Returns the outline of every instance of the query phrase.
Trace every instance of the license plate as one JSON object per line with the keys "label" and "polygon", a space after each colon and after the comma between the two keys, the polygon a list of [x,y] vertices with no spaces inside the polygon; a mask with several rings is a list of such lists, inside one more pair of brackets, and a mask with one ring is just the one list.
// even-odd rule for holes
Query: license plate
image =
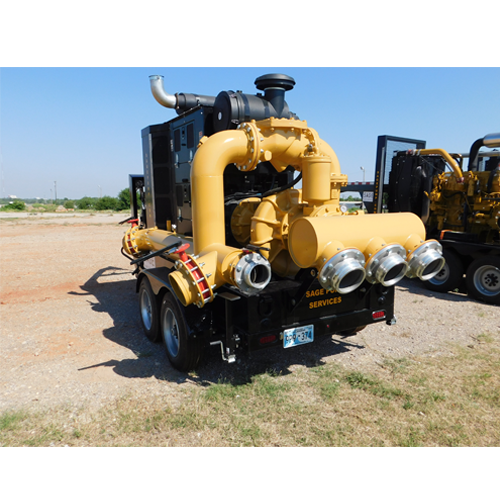
{"label": "license plate", "polygon": [[283,347],[287,348],[308,343],[313,342],[314,338],[314,325],[304,326],[290,329],[283,331]]}

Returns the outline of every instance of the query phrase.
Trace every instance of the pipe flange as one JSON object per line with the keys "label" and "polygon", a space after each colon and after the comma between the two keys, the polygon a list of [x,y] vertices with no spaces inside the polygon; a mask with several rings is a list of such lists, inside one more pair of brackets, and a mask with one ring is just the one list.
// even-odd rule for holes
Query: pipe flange
{"label": "pipe flange", "polygon": [[435,240],[429,240],[421,245],[411,253],[407,259],[408,265],[407,277],[412,278],[418,277],[420,280],[427,281],[437,275],[445,265],[445,260],[443,256],[443,250],[441,244]]}
{"label": "pipe flange", "polygon": [[216,295],[213,291],[213,289],[208,280],[208,277],[202,269],[204,263],[198,261],[199,256],[189,255],[182,252],[187,257],[183,260],[182,256],[177,260],[174,265],[177,271],[179,271],[183,276],[187,285],[190,289],[194,300],[193,300],[200,309],[207,303],[213,301]]}
{"label": "pipe flange", "polygon": [[406,255],[405,249],[400,244],[391,244],[384,247],[373,255],[368,261],[365,267],[366,271],[366,277],[367,281],[373,284],[380,283],[385,286],[390,286],[394,285],[404,277],[408,269],[408,265],[405,259]]}
{"label": "pipe flange", "polygon": [[311,155],[311,154],[315,156],[320,155],[319,148],[320,141],[318,133],[314,129],[308,128],[307,128],[304,134],[307,138],[309,140],[309,144],[307,150],[307,155]]}
{"label": "pipe flange", "polygon": [[236,286],[244,292],[250,295],[256,294],[263,290],[270,282],[272,275],[271,265],[268,261],[258,253],[248,253],[239,259],[233,271],[233,279]]}
{"label": "pipe flange", "polygon": [[325,263],[319,274],[319,281],[323,288],[343,294],[350,293],[360,286],[365,279],[366,273],[364,266],[365,260],[363,253],[357,249],[349,248],[341,251],[336,254]]}
{"label": "pipe flange", "polygon": [[[141,250],[136,242],[136,241],[140,239],[137,233],[141,231],[138,226],[134,226],[126,231],[125,236],[124,234],[122,245],[126,253],[132,256],[136,257],[148,250]],[[152,247],[151,246],[148,242],[148,247]]]}
{"label": "pipe flange", "polygon": [[237,128],[244,131],[247,136],[249,151],[248,149],[249,154],[243,163],[236,164],[236,167],[241,171],[247,172],[255,169],[259,162],[260,154],[264,152],[260,148],[260,137],[259,130],[253,119],[252,121],[239,124]]}

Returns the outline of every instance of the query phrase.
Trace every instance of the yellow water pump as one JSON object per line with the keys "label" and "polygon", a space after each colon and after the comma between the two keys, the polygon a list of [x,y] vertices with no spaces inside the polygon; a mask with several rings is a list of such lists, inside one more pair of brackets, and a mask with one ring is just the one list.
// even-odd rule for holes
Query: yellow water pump
{"label": "yellow water pump", "polygon": [[394,325],[394,285],[406,276],[427,280],[439,272],[445,263],[438,240],[426,240],[424,224],[414,213],[377,214],[345,213],[339,205],[341,187],[347,186],[347,176],[341,172],[336,153],[307,122],[291,112],[283,96],[295,86],[294,78],[274,73],[256,78],[257,95],[222,90],[216,97],[188,93],[166,94],[161,76],[150,77],[153,96],[162,105],[176,111],[178,116],[162,124],[148,126],[142,131],[144,175],[130,175],[133,226],[123,237],[122,250],[135,266],[141,319],[147,339],[164,341],[169,361],[180,370],[194,369],[210,346],[219,346],[224,360],[234,362],[237,350],[255,351],[277,345],[287,349],[309,343],[324,335],[354,335],[368,325],[382,321]]}
{"label": "yellow water pump", "polygon": [[[439,243],[435,240],[425,241],[425,228],[420,219],[412,213],[386,214],[343,213],[339,206],[340,188],[347,183],[347,176],[341,173],[336,154],[304,120],[270,118],[265,120],[240,123],[236,130],[222,131],[200,140],[191,170],[191,195],[193,232],[192,241],[193,253],[189,256],[191,265],[178,257],[175,271],[170,274],[170,282],[179,300],[186,306],[193,303],[201,307],[214,299],[216,288],[228,283],[248,293],[259,293],[268,285],[274,272],[280,276],[294,276],[302,268],[315,268],[319,273],[319,282],[324,289],[344,294],[351,292],[360,286],[366,278],[369,282],[392,286],[406,275],[426,280],[435,275],[444,265]],[[258,200],[251,198],[242,200],[233,214],[232,221],[236,239],[243,243],[249,241],[255,250],[251,252],[225,245],[223,174],[226,166],[234,163],[241,172],[251,172],[262,161],[270,162],[279,173],[290,165],[302,174],[302,189],[289,189]],[[135,228],[127,232],[123,241],[123,249],[131,255],[160,249],[168,237],[177,233],[156,228]]]}

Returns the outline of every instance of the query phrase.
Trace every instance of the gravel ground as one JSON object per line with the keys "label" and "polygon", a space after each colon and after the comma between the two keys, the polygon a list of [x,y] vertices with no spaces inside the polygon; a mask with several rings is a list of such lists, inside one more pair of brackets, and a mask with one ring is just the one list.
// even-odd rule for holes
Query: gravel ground
{"label": "gravel ground", "polygon": [[349,368],[377,371],[386,358],[445,355],[450,352],[450,343],[472,346],[480,333],[500,335],[500,308],[468,299],[466,294],[441,294],[427,291],[420,282],[404,280],[396,292],[397,325],[387,326],[382,323],[368,327],[356,336],[344,339],[335,337],[294,350],[272,350],[250,356],[242,354],[236,364],[223,364],[216,346],[195,375],[182,374],[170,366],[161,344],[151,344],[143,335],[140,324],[134,278],[128,260],[121,255],[120,248],[124,227],[117,224],[127,216],[120,215],[82,216],[70,216],[51,218],[37,216],[0,220],[0,309],[1,325],[0,348],[0,411],[22,408],[51,408],[61,405],[97,408],[114,398],[148,392],[151,396],[174,397],[184,384],[210,384],[222,378],[247,377],[271,368],[284,374],[293,373],[298,367],[337,362]]}

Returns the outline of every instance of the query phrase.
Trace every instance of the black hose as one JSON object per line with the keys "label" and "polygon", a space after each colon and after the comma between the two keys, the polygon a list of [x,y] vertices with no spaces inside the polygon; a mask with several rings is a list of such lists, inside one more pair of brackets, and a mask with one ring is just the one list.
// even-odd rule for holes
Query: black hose
{"label": "black hose", "polygon": [[298,183],[302,178],[302,172],[300,172],[298,176],[293,180],[289,183],[283,186],[272,189],[265,192],[260,196],[262,198],[275,194],[288,189],[292,187]]}
{"label": "black hose", "polygon": [[132,261],[133,260],[130,256],[125,253],[123,248],[122,246],[121,251],[122,255],[128,259]]}

